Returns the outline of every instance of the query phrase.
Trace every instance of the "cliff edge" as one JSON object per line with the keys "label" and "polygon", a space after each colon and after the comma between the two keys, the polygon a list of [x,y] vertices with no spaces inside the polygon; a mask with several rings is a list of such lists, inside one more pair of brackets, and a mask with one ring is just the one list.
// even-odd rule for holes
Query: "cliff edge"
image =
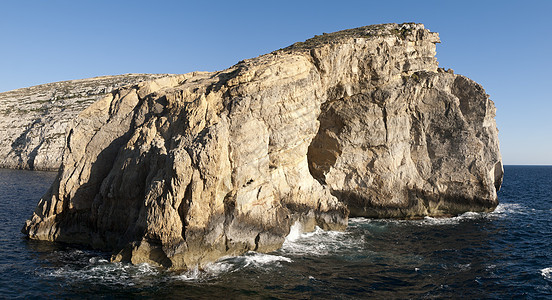
{"label": "cliff edge", "polygon": [[253,59],[245,60],[224,71],[209,73],[198,72],[163,78],[116,90],[80,113],[70,126],[59,175],[23,229],[29,238],[82,244],[114,252],[113,260],[152,263],[173,268],[185,268],[205,264],[226,255],[238,255],[250,250],[265,252],[279,249],[294,222],[300,222],[307,231],[317,226],[339,231],[346,227],[349,216],[412,218],[455,215],[468,211],[491,211],[497,204],[497,194],[503,174],[495,120],[495,106],[481,86],[467,78],[438,69],[434,50],[440,38],[419,23],[374,25],[323,35]]}

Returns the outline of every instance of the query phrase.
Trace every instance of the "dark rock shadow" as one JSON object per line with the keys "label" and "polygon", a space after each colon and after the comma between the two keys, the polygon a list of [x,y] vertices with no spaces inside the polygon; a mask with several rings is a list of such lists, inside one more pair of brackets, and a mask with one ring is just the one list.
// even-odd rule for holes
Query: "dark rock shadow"
{"label": "dark rock shadow", "polygon": [[44,141],[41,141],[28,155],[28,156],[25,162],[23,158],[23,154],[26,150],[26,145],[30,139],[29,135],[33,132],[40,130],[41,119],[35,119],[25,130],[22,134],[13,141],[11,145],[11,149],[10,153],[14,153],[17,158],[18,156],[18,163],[17,167],[21,169],[28,168],[31,170],[34,170],[34,160],[38,153],[38,150]]}

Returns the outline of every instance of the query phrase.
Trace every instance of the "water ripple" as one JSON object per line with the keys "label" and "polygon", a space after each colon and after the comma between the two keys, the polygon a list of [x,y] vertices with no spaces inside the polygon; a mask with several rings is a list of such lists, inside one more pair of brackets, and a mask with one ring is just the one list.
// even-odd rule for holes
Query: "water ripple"
{"label": "water ripple", "polygon": [[182,272],[169,271],[146,264],[109,263],[109,254],[56,243],[46,243],[22,239],[21,226],[55,175],[20,171],[0,172],[0,217],[3,225],[0,229],[0,273],[3,279],[0,294],[4,298],[201,298],[213,298],[337,298],[356,299],[375,298],[525,298],[542,299],[552,296],[552,253],[549,248],[552,243],[552,167],[516,167],[506,166],[504,183],[499,195],[500,204],[493,213],[467,213],[451,218],[426,218],[419,220],[379,220],[360,218],[352,218],[346,232],[324,231],[318,228],[311,232],[303,232],[299,225],[295,226],[280,250],[266,254],[250,252],[238,257],[226,257],[206,266]]}

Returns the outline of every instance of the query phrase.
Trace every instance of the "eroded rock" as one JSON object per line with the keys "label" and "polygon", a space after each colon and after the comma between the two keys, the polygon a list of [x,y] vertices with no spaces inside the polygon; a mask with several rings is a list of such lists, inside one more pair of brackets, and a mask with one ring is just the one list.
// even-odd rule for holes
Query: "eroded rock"
{"label": "eroded rock", "polygon": [[412,218],[428,215],[453,215],[468,211],[489,211],[497,205],[496,193],[502,177],[502,167],[494,118],[495,108],[481,86],[462,76],[438,71],[435,51],[438,35],[427,30],[420,24],[385,24],[359,28],[325,35],[238,64],[226,70],[212,73],[193,73],[160,79],[117,90],[85,109],[71,125],[59,176],[23,229],[30,238],[83,244],[115,252],[113,260],[153,263],[174,268],[183,268],[205,264],[225,255],[238,255],[250,250],[266,252],[280,248],[293,222],[301,222],[304,228],[345,229],[349,212],[355,216]]}

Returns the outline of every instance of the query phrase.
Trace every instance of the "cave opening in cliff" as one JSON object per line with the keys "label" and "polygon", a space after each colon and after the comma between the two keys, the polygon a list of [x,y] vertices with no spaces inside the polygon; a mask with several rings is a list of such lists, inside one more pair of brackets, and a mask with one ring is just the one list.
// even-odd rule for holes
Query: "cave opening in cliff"
{"label": "cave opening in cliff", "polygon": [[321,105],[321,112],[318,119],[320,125],[317,133],[308,148],[307,157],[309,169],[312,176],[324,186],[326,183],[325,176],[336,162],[338,158],[342,153],[341,146],[339,142],[339,135],[344,126],[344,123],[336,112],[334,108],[335,101],[327,101]]}

